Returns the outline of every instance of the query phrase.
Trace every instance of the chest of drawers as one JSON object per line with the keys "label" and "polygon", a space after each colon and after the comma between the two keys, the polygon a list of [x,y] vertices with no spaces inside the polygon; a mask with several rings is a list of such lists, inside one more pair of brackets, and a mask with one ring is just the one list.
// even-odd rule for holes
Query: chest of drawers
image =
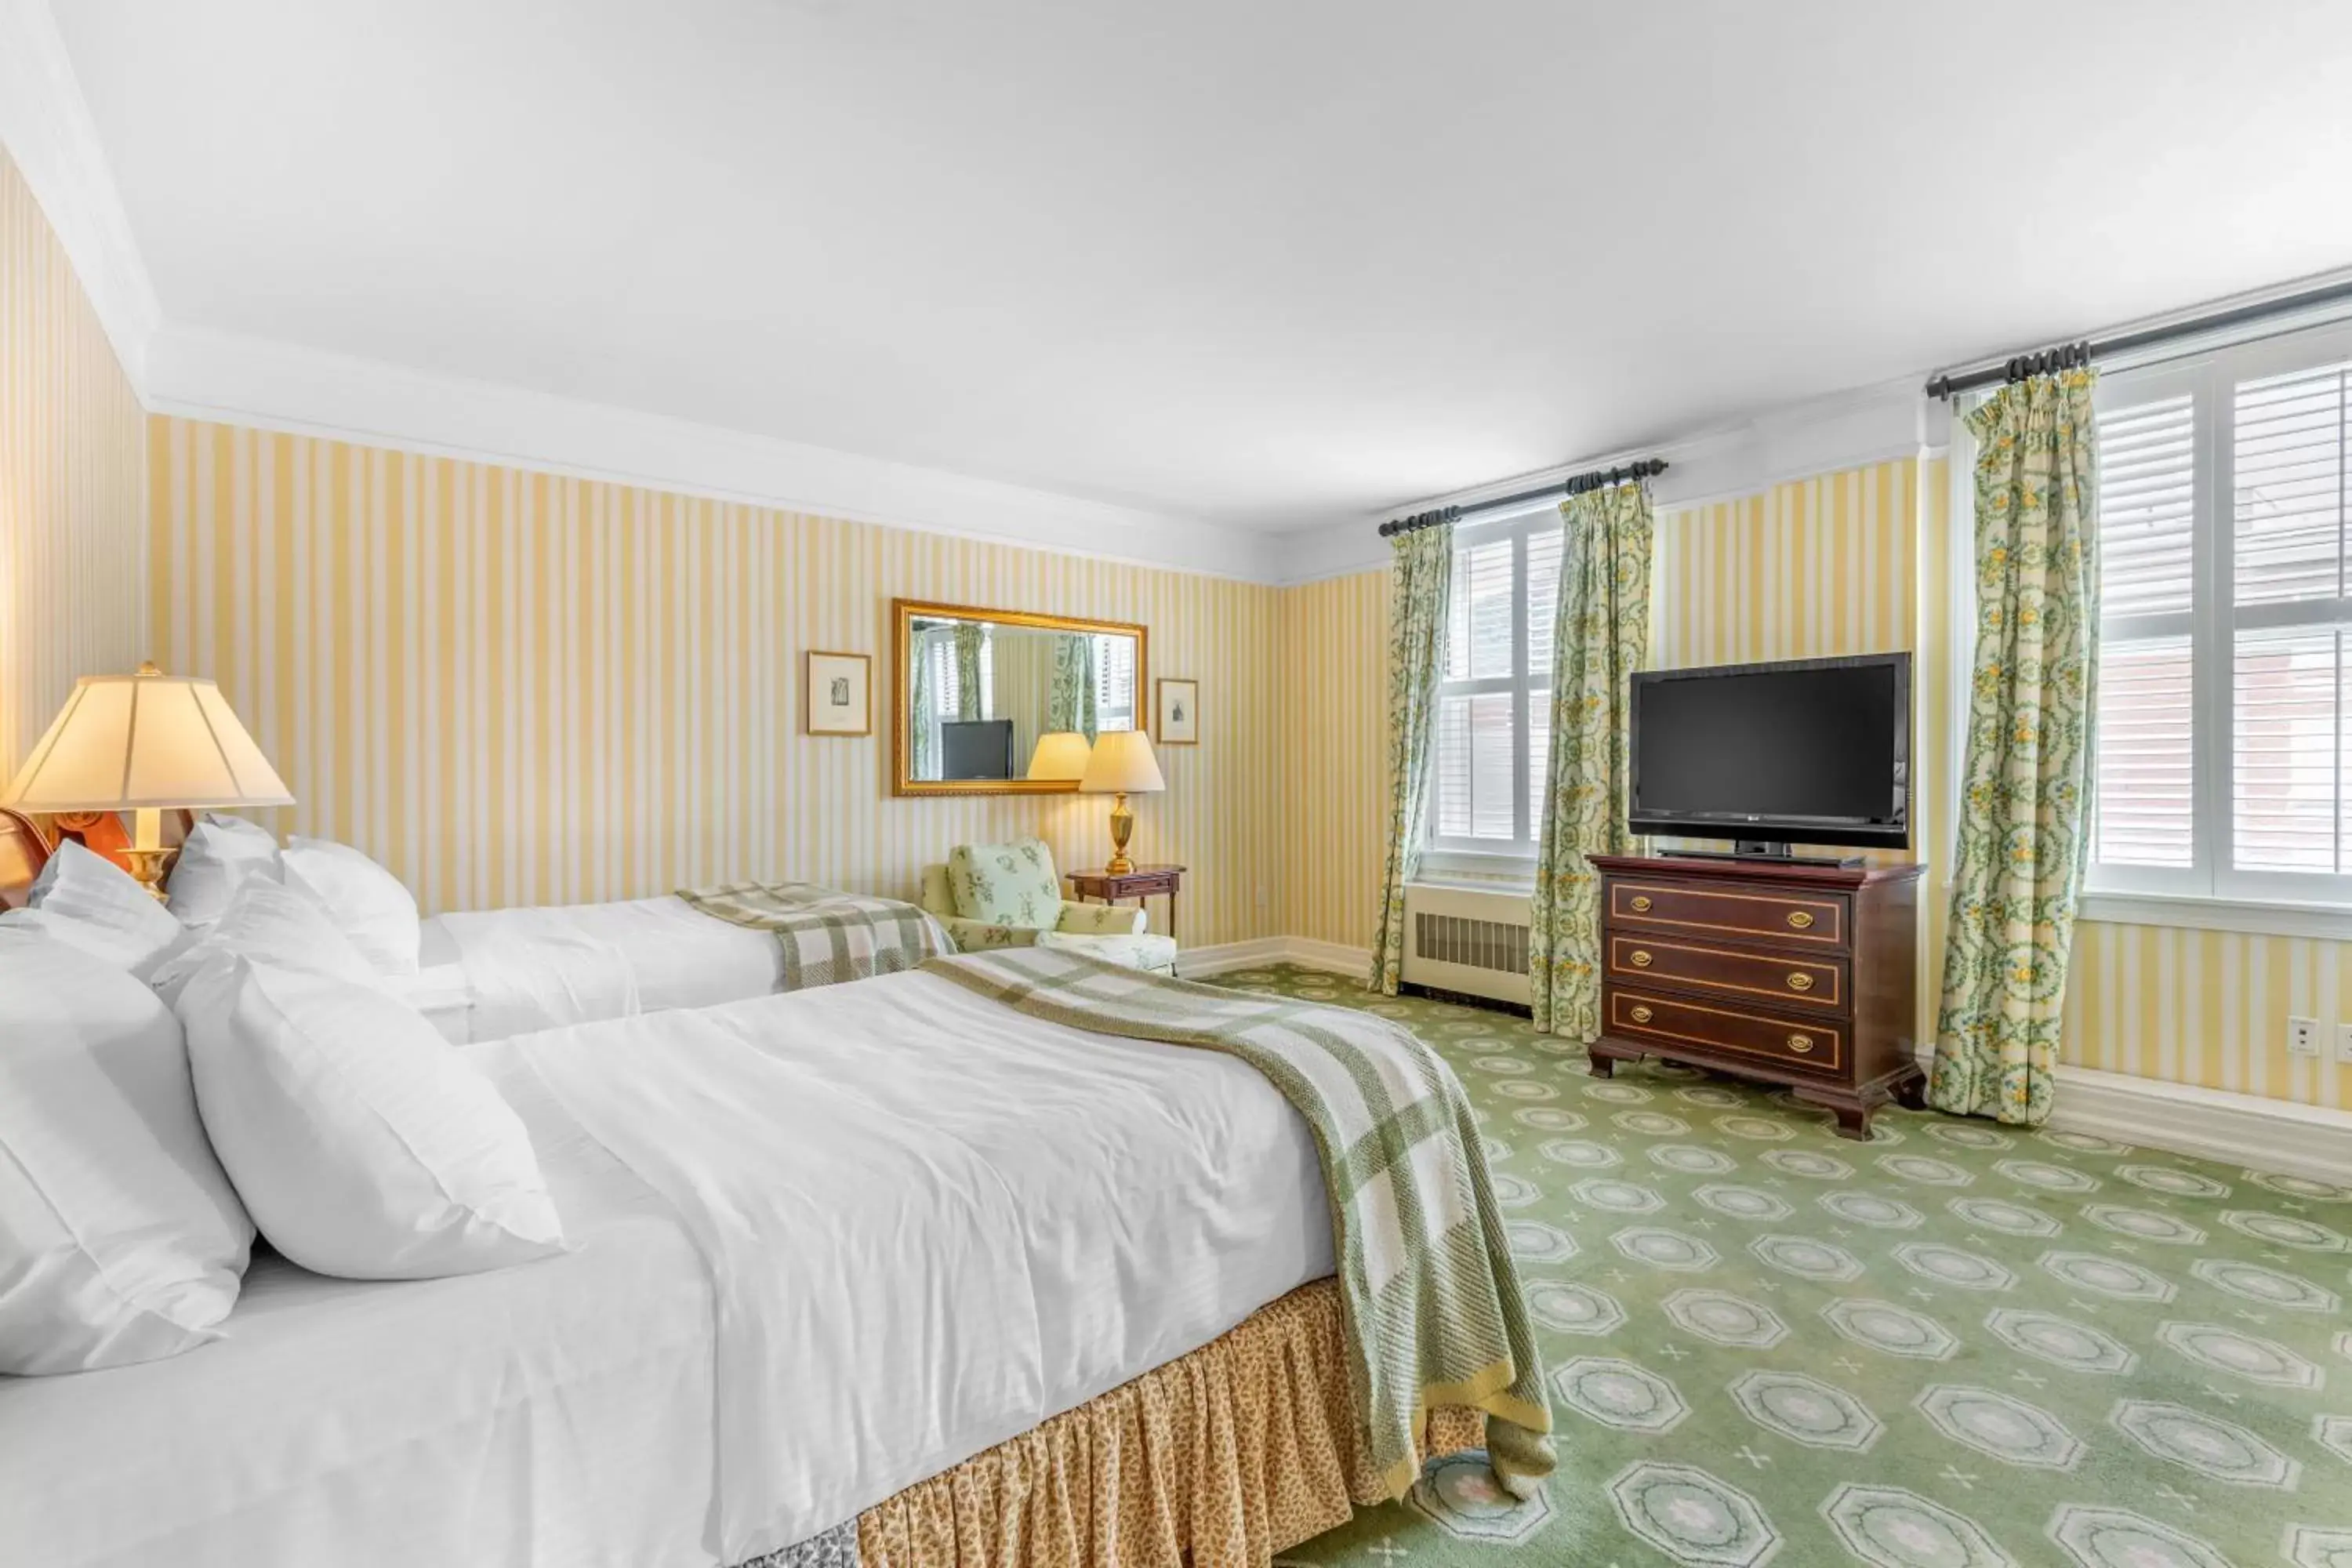
{"label": "chest of drawers", "polygon": [[1832,1110],[1843,1136],[1866,1139],[1872,1110],[1890,1099],[1916,1107],[1924,1080],[1914,1053],[1919,866],[1832,867],[1655,857],[1594,857],[1601,879],[1602,1036],[1591,1047],[1592,1072],[1609,1077],[1616,1062],[1652,1056],[1786,1086],[1801,1100]]}

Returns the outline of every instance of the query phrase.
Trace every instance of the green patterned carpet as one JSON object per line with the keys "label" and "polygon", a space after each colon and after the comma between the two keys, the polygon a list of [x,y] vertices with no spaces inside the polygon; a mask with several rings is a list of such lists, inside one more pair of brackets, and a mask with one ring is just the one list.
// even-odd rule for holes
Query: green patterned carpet
{"label": "green patterned carpet", "polygon": [[[1478,1107],[1547,1363],[1561,1462],[1546,1499],[1507,1509],[1479,1462],[1435,1464],[1407,1502],[1373,1510],[1279,1561],[1350,1568],[1432,1568],[1506,1560],[1599,1568],[1677,1564],[1963,1568],[2049,1564],[2121,1568],[2273,1564],[2352,1568],[2352,1317],[2345,1312],[2352,1193],[2061,1132],[2018,1133],[1989,1122],[1886,1111],[1870,1145],[1836,1140],[1826,1117],[1772,1093],[1652,1063],[1592,1079],[1580,1051],[1512,1016],[1407,998],[1374,1007],[1408,1024],[1451,1060]],[[1284,965],[1225,975],[1221,984],[1370,1006],[1353,980]]]}

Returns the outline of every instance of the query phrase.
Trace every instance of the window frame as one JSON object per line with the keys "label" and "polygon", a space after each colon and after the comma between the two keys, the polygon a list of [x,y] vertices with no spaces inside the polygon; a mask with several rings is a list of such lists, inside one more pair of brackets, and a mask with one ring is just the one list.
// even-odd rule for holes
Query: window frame
{"label": "window frame", "polygon": [[[2094,400],[2101,416],[2187,394],[2191,399],[2194,460],[2190,611],[2101,619],[2101,644],[2180,634],[2184,621],[2191,647],[2191,857],[2188,868],[2160,868],[2088,861],[2084,882],[2086,918],[2129,918],[2202,904],[2244,911],[2262,909],[2352,913],[2352,874],[2242,869],[2234,865],[2237,641],[2242,631],[2294,627],[2352,629],[2352,592],[2335,598],[2241,605],[2236,603],[2235,401],[2239,384],[2352,360],[2352,325],[2335,321],[2103,374]],[[2341,833],[2347,781],[2338,779],[2336,817]],[[2347,701],[2339,676],[2339,706]]]}
{"label": "window frame", "polygon": [[[1507,693],[1514,695],[1515,760],[1512,839],[1442,834],[1435,803],[1441,758],[1438,738],[1433,733],[1425,787],[1431,792],[1419,862],[1419,875],[1531,879],[1538,850],[1541,818],[1537,801],[1542,767],[1527,755],[1531,704],[1552,700],[1552,670],[1530,671],[1528,656],[1533,629],[1529,617],[1528,542],[1548,529],[1562,532],[1562,565],[1565,569],[1565,522],[1557,501],[1548,499],[1527,509],[1456,525],[1451,544],[1456,552],[1508,540],[1512,544],[1512,639],[1509,675],[1448,679],[1441,669],[1433,709],[1433,726],[1446,698]],[[1442,639],[1438,658],[1445,658]]]}

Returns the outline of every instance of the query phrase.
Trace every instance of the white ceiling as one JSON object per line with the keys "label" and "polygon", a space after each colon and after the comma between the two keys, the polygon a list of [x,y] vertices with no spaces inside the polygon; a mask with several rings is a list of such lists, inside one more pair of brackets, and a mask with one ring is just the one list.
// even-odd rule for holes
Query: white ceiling
{"label": "white ceiling", "polygon": [[683,0],[570,3],[79,0],[52,9],[167,324],[317,349],[1237,527],[1300,529],[1712,426],[1763,408],[2352,263],[2352,8],[2333,0],[1687,3],[1129,0]]}

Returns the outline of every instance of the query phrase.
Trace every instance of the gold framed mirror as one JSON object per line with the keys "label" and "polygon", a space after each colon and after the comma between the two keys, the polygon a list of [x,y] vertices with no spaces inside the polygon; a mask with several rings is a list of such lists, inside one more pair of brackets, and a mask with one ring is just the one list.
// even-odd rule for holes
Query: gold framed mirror
{"label": "gold framed mirror", "polygon": [[893,599],[893,793],[898,796],[1068,793],[1075,791],[1087,750],[1064,738],[1076,732],[1090,742],[1100,731],[1146,728],[1148,631],[1140,625],[903,599]]}

